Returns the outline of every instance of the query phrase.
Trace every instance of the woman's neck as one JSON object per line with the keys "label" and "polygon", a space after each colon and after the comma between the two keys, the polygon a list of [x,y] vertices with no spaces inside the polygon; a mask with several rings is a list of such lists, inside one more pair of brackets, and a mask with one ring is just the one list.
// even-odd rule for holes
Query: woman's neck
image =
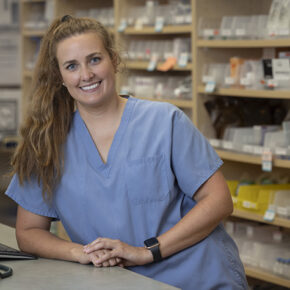
{"label": "woman's neck", "polygon": [[124,110],[127,99],[126,99],[117,95],[116,96],[104,103],[98,106],[90,107],[77,106],[77,107],[82,118],[88,127],[92,127],[96,129],[105,126],[109,126],[115,124],[120,121]]}

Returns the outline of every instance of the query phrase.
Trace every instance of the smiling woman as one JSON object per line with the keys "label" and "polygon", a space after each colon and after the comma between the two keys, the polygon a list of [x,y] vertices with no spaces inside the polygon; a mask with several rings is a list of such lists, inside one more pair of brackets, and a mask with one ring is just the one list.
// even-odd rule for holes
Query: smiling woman
{"label": "smiling woman", "polygon": [[[113,74],[118,71],[121,59],[116,49],[112,38],[106,29],[99,22],[87,18],[79,19],[67,15],[54,21],[43,38],[37,62],[34,72],[32,95],[32,103],[22,129],[23,141],[18,148],[12,161],[15,172],[19,173],[20,183],[34,175],[42,184],[42,195],[48,199],[52,197],[53,188],[60,179],[62,167],[62,145],[66,140],[75,107],[74,99],[80,97],[80,101],[85,99],[84,105],[95,101],[102,100],[100,92],[99,98],[84,93],[90,85],[95,85],[90,78],[92,75],[95,82],[103,81],[87,69],[93,63],[99,61],[100,55],[91,55],[100,52],[106,59],[108,74],[114,80]],[[69,57],[59,60],[57,54],[59,45],[63,46]],[[90,48],[70,40],[79,37],[83,40],[89,38]],[[115,102],[119,103],[120,98],[116,95],[114,82],[111,91]],[[81,79],[89,73],[89,83]],[[73,70],[79,66],[80,76]],[[98,91],[106,91],[106,83]],[[70,48],[65,44],[68,42],[74,46]],[[65,53],[61,53],[60,57],[65,57]],[[119,111],[123,107],[118,105]],[[67,69],[67,74],[64,66],[65,64]],[[103,100],[104,103],[110,100]]]}
{"label": "smiling woman", "polygon": [[[17,216],[16,233],[19,246],[23,251],[44,257],[78,262],[84,264],[92,263],[96,267],[120,266],[185,290],[198,289],[244,290],[248,288],[243,267],[235,243],[225,231],[221,222],[233,211],[231,195],[220,169],[222,162],[210,145],[185,114],[175,106],[166,103],[141,100],[130,96],[121,96],[116,92],[115,77],[120,61],[110,36],[100,23],[94,19],[66,16],[53,22],[43,40],[36,69],[31,110],[22,129],[22,141],[13,159],[14,175],[6,193],[19,204]],[[52,219],[60,219],[72,242],[62,240],[49,232]]]}

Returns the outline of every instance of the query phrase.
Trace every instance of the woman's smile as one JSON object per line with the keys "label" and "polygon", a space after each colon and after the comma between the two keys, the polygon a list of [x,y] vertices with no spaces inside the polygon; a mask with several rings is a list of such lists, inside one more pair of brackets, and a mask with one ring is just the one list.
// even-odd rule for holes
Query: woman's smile
{"label": "woman's smile", "polygon": [[80,87],[80,89],[86,92],[94,92],[98,89],[102,82],[103,81],[101,81],[88,85]]}

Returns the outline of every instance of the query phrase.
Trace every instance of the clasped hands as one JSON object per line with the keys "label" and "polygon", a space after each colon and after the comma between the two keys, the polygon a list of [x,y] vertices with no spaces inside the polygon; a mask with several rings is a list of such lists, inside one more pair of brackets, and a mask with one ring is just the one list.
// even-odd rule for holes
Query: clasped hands
{"label": "clasped hands", "polygon": [[127,244],[119,240],[115,240],[107,238],[99,238],[91,243],[83,247],[83,252],[89,256],[90,261],[97,267],[104,267],[117,266],[124,267],[131,266],[142,265],[153,262],[153,257],[151,252],[144,247],[135,247]]}

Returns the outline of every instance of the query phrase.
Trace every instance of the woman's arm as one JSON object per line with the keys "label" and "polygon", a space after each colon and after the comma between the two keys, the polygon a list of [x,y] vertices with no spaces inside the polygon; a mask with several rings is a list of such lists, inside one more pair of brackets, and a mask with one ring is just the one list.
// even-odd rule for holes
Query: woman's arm
{"label": "woman's arm", "polygon": [[85,256],[80,256],[79,250],[82,246],[59,238],[51,233],[50,234],[50,230],[51,218],[46,217],[34,214],[26,210],[20,206],[18,206],[16,226],[16,236],[19,248],[23,251],[37,255],[46,258],[59,259],[71,261],[78,261],[82,260],[87,263]]}
{"label": "woman's arm", "polygon": [[[232,213],[233,207],[231,196],[225,180],[221,172],[217,171],[203,184],[195,194],[194,198],[197,202],[196,206],[192,209],[174,226],[168,231],[157,237],[160,244],[160,249],[162,257],[167,257],[184,249],[191,246],[200,241],[210,234],[213,229],[226,217]],[[153,258],[151,252],[144,248],[140,247],[133,247],[120,241],[103,238],[100,238],[88,245],[84,249],[85,253],[90,253],[100,249],[112,249],[97,262],[102,263],[107,258],[118,257],[124,259],[124,266],[140,265],[152,262]]]}
{"label": "woman's arm", "polygon": [[158,237],[160,244],[160,250],[163,257],[167,257],[200,241],[209,235],[212,231],[221,221],[232,213],[233,209],[233,204],[229,190],[225,180],[221,172],[217,171],[201,186],[194,196],[194,198],[197,202],[196,206],[191,210],[173,227],[170,230]]}
{"label": "woman's arm", "polygon": [[61,239],[51,233],[50,230],[51,218],[46,217],[34,214],[26,210],[20,206],[18,206],[16,226],[16,236],[19,248],[23,251],[45,258],[57,259],[78,262],[82,264],[87,264],[91,262],[95,264],[95,266],[102,266],[116,265],[120,260],[113,259],[106,261],[104,265],[99,265],[94,262],[107,252],[102,251],[96,252],[89,255],[84,253],[82,245]]}

